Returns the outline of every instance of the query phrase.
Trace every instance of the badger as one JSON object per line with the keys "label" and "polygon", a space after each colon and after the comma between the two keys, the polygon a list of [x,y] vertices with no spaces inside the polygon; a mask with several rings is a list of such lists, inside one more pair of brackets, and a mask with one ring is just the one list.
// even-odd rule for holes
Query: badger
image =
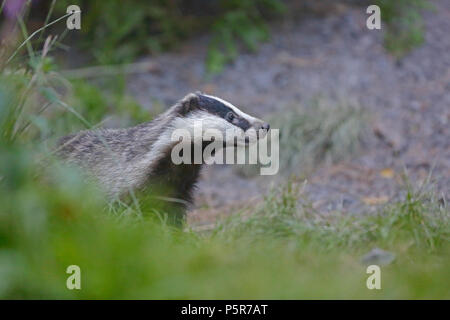
{"label": "badger", "polygon": [[[191,141],[192,147],[200,145],[203,150],[211,141],[203,138],[203,134],[209,129],[219,130],[224,135],[223,146],[232,146],[246,145],[266,135],[270,127],[268,123],[247,114],[229,102],[219,98],[196,91],[187,95],[163,113],[153,120],[133,127],[122,129],[105,129],[87,130],[63,137],[57,142],[57,155],[67,163],[79,166],[99,183],[110,199],[123,199],[135,194],[150,195],[149,206],[153,209],[167,213],[171,223],[180,224],[185,221],[186,209],[193,204],[193,194],[203,163],[183,163],[176,165],[171,159],[171,150],[177,142],[171,139],[173,131],[181,128],[192,132],[200,121],[202,125],[202,137]],[[226,130],[234,132],[233,141],[226,141]],[[156,202],[155,199],[164,199]]]}

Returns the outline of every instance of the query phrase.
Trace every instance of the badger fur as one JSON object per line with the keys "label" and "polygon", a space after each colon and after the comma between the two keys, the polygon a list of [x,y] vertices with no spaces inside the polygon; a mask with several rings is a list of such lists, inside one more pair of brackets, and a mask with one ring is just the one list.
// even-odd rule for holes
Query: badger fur
{"label": "badger fur", "polygon": [[[72,163],[82,168],[98,181],[105,190],[110,198],[122,198],[127,196],[131,191],[136,192],[149,193],[173,200],[177,208],[175,216],[184,217],[185,208],[193,201],[193,190],[198,179],[202,164],[185,164],[175,165],[171,160],[171,149],[177,142],[171,141],[172,131],[182,128],[192,131],[200,119],[204,130],[213,128],[220,131],[233,130],[238,139],[237,144],[246,144],[251,136],[261,132],[267,133],[270,128],[268,124],[243,112],[230,103],[216,97],[197,92],[189,94],[151,122],[144,123],[127,129],[109,129],[87,130],[61,138],[58,143],[57,154],[68,163]],[[192,144],[201,144],[203,149],[210,141],[193,141]]]}

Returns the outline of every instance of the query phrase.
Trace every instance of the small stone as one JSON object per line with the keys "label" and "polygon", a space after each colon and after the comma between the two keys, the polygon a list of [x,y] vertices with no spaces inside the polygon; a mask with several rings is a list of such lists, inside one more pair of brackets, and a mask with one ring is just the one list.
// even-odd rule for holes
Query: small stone
{"label": "small stone", "polygon": [[376,123],[373,129],[375,134],[378,138],[382,140],[395,151],[399,151],[405,148],[407,142],[400,129],[397,122],[384,120]]}
{"label": "small stone", "polygon": [[388,265],[394,261],[395,259],[395,254],[392,253],[378,248],[374,248],[368,253],[362,257],[361,262],[366,265],[376,265],[383,266]]}

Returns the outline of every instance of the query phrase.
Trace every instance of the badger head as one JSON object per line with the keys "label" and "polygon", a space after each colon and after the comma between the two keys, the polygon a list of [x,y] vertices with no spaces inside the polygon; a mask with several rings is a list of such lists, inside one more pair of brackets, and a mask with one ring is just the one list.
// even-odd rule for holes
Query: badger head
{"label": "badger head", "polygon": [[269,124],[245,113],[231,103],[217,97],[197,92],[195,94],[191,93],[185,97],[175,106],[178,114],[175,127],[189,130],[194,135],[194,139],[199,142],[198,137],[195,137],[195,133],[201,126],[201,141],[210,140],[212,131],[221,135],[214,134],[214,139],[222,139],[224,146],[245,146],[255,142],[259,139],[264,138],[270,128]]}

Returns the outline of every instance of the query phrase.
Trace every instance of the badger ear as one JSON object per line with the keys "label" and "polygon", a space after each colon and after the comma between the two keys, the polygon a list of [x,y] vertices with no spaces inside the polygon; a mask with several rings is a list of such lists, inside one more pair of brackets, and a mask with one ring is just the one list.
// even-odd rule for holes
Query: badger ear
{"label": "badger ear", "polygon": [[199,98],[197,94],[191,93],[190,93],[177,103],[177,110],[180,115],[185,115],[191,111],[196,109],[199,105]]}

